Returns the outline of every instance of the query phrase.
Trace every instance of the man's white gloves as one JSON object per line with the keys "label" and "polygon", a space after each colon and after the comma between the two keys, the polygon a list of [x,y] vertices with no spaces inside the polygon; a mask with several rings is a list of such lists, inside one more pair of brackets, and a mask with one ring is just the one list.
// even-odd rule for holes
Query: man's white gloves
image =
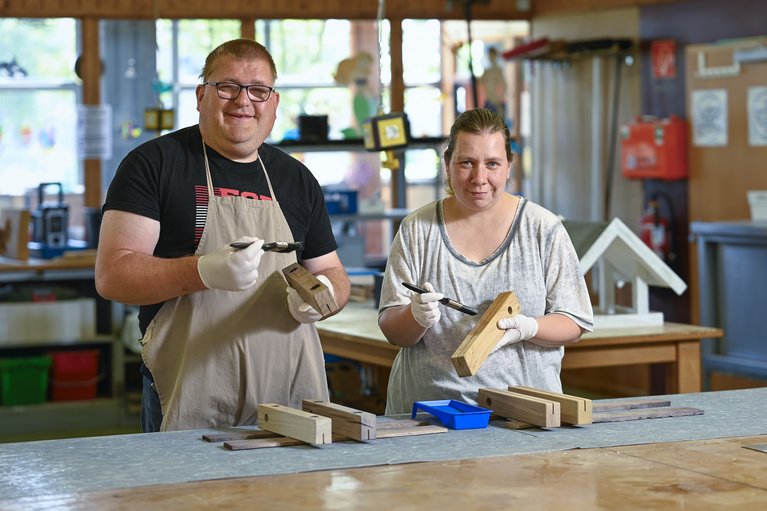
{"label": "man's white gloves", "polygon": [[[287,298],[289,310],[294,319],[301,323],[313,323],[319,321],[323,316],[320,312],[316,311],[310,304],[306,303],[298,292],[291,287],[287,287]],[[334,289],[332,284],[328,278],[324,275],[316,275],[317,279],[326,285],[334,299],[335,298]]]}
{"label": "man's white gloves", "polygon": [[493,353],[503,347],[523,340],[528,340],[534,337],[538,331],[538,323],[536,319],[520,314],[500,319],[497,322],[497,328],[506,330],[502,337],[490,353]]}
{"label": "man's white gloves", "polygon": [[254,237],[241,237],[236,242],[254,242],[249,246],[243,249],[236,249],[227,244],[212,252],[203,256],[198,259],[197,268],[201,279],[207,288],[234,291],[245,290],[254,284],[258,276],[258,267],[263,252],[262,248],[264,240]]}
{"label": "man's white gloves", "polygon": [[428,329],[435,325],[441,319],[441,311],[439,307],[439,302],[445,295],[435,292],[433,286],[428,282],[423,285],[429,293],[414,294],[411,298],[411,311],[414,318],[423,328]]}

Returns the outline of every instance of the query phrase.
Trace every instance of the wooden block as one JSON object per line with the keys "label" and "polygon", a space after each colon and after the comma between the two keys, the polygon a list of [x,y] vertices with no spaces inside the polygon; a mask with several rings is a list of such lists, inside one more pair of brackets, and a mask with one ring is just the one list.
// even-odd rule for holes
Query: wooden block
{"label": "wooden block", "polygon": [[294,263],[284,268],[282,271],[289,285],[299,293],[305,302],[312,306],[315,310],[321,314],[323,318],[327,317],[336,311],[338,307],[332,294],[325,284],[324,284],[315,276],[298,263]]}
{"label": "wooden block", "polygon": [[376,416],[371,413],[362,411],[341,405],[317,400],[304,400],[301,407],[304,411],[330,418],[332,421],[332,432],[334,436],[338,435],[360,441],[372,440],[376,438]]}
{"label": "wooden block", "polygon": [[258,404],[258,426],[262,429],[300,440],[313,445],[327,444],[332,443],[332,419],[277,404]]}
{"label": "wooden block", "polygon": [[498,320],[505,317],[521,313],[521,306],[513,290],[499,294],[474,327],[453,354],[451,360],[459,376],[469,376],[474,375],[484,362],[492,349],[502,337],[505,331],[496,326]]}
{"label": "wooden block", "polygon": [[522,386],[510,386],[507,390],[530,396],[557,402],[560,404],[560,417],[562,422],[575,425],[592,424],[592,401],[589,399]]}
{"label": "wooden block", "polygon": [[665,418],[698,415],[703,415],[704,411],[696,408],[682,407],[664,407],[660,408],[647,408],[624,410],[620,410],[598,413],[593,414],[593,423],[620,422],[636,420],[659,418]]}
{"label": "wooden block", "polygon": [[500,389],[480,388],[479,393],[478,405],[493,410],[494,414],[507,418],[528,423],[541,427],[557,427],[561,426],[560,411],[560,404],[557,402],[512,392]]}
{"label": "wooden block", "polygon": [[3,209],[0,213],[0,255],[11,258],[21,260],[27,260],[29,257],[28,243],[30,240],[29,228],[30,229],[31,214],[28,210],[14,209]]}

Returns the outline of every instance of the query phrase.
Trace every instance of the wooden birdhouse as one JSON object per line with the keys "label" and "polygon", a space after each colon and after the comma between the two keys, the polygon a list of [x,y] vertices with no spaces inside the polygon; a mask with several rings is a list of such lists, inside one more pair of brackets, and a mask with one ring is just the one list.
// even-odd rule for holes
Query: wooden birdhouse
{"label": "wooden birdhouse", "polygon": [[[608,223],[596,222],[562,221],[570,236],[580,261],[581,270],[591,285],[594,309],[594,328],[619,328],[662,324],[664,320],[662,312],[649,311],[649,286],[670,288],[679,296],[687,289],[686,283],[628,227],[617,217]],[[628,295],[628,303],[616,303],[617,294]]]}

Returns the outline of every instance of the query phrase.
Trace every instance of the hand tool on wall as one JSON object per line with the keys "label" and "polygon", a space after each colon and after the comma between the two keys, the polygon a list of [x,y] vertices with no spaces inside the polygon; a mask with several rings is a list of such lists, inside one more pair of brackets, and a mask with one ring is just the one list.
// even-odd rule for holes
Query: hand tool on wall
{"label": "hand tool on wall", "polygon": [[[448,307],[469,315],[477,315],[478,311],[461,303],[446,297],[438,301]],[[427,290],[408,283],[402,282],[403,286],[410,290],[420,294],[428,293]]]}

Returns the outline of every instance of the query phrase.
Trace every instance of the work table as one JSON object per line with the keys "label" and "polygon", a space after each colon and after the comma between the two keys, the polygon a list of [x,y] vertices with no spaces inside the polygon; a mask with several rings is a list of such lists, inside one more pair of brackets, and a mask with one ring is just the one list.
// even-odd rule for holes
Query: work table
{"label": "work table", "polygon": [[[723,502],[717,499],[738,496],[737,503],[746,504],[767,500],[767,453],[740,448],[740,444],[767,444],[767,428],[767,416],[762,405],[767,399],[767,388],[665,396],[673,406],[703,408],[703,415],[547,429],[512,430],[492,424],[487,429],[453,430],[441,434],[382,439],[366,443],[338,442],[318,447],[298,446],[232,452],[200,438],[214,429],[43,441],[0,445],[0,509],[46,509],[64,504],[102,509],[119,509],[121,504],[139,507],[182,499],[185,509],[213,509],[233,495],[260,502],[305,503],[305,508],[336,509],[380,505],[384,494],[402,505],[415,505],[425,494],[440,502],[451,501],[444,509],[457,509],[471,499],[480,508],[517,502],[514,495],[532,502],[535,488],[542,496],[531,509],[551,509],[551,503],[568,501],[570,490],[587,496],[588,509],[600,508],[603,499],[615,500],[609,480],[618,478],[626,489],[664,484],[676,510],[680,495],[689,499],[697,487],[701,492],[699,503]],[[707,463],[708,453],[719,460],[723,448],[729,461],[734,453],[745,460],[737,463]],[[693,454],[689,460],[649,461],[671,455],[672,448]],[[663,509],[655,500],[645,500],[647,507]],[[668,464],[684,462],[690,466],[670,469]],[[645,451],[644,457],[624,454],[628,451]],[[733,441],[711,443],[713,439],[729,439]]]}
{"label": "work table", "polygon": [[[577,369],[638,364],[662,363],[667,365],[665,384],[665,393],[688,393],[701,391],[701,339],[718,338],[724,334],[721,328],[667,322],[662,324],[625,328],[607,328],[584,334],[580,342],[566,347],[562,365],[563,369]],[[388,342],[378,326],[378,310],[369,302],[350,302],[340,313],[316,324],[323,348],[326,353],[384,367],[391,367],[400,348]]]}

